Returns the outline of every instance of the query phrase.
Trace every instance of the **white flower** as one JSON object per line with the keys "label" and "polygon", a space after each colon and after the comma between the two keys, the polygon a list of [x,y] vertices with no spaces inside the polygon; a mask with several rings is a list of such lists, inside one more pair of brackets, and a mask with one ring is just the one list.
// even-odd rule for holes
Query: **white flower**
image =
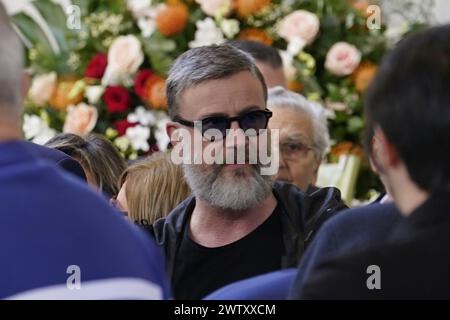
{"label": "white flower", "polygon": [[51,73],[40,75],[35,76],[32,81],[31,87],[28,94],[31,99],[32,100],[39,105],[43,105],[49,101],[56,87],[57,76],[56,72],[51,72]]}
{"label": "white flower", "polygon": [[148,143],[148,139],[150,138],[150,128],[139,125],[137,126],[128,128],[126,131],[126,136],[130,141],[132,148],[137,151],[141,150],[145,152],[149,151],[150,147]]}
{"label": "white flower", "polygon": [[38,144],[44,144],[56,135],[56,131],[48,127],[48,124],[40,117],[36,115],[29,115],[25,114],[24,117],[23,128],[24,134],[26,139]]}
{"label": "white flower", "polygon": [[286,78],[288,81],[293,80],[295,76],[297,71],[293,64],[293,57],[289,52],[282,50],[279,51],[279,52],[282,59],[283,67]]}
{"label": "white flower", "polygon": [[235,38],[233,37],[240,32],[239,24],[239,21],[235,19],[224,19],[220,24],[220,26],[222,30],[224,35],[229,39]]}
{"label": "white flower", "polygon": [[190,42],[189,43],[189,47],[192,48],[203,46],[206,46],[214,44],[222,44],[225,40],[222,33],[221,29],[217,27],[213,19],[208,17],[208,18],[196,22],[197,29],[195,33],[195,40]]}
{"label": "white flower", "polygon": [[302,38],[298,37],[294,37],[288,44],[287,51],[293,56],[295,56],[301,52],[306,44],[306,43]]}
{"label": "white flower", "polygon": [[47,126],[47,125],[42,118],[41,118],[36,115],[31,115],[25,114],[24,116],[23,129],[25,136],[26,139],[28,140],[36,136],[43,128]]}
{"label": "white flower", "polygon": [[115,39],[111,45],[108,52],[108,64],[102,80],[102,85],[116,85],[125,77],[135,73],[144,60],[144,57],[139,39],[133,35],[128,35],[126,36],[121,36]]}
{"label": "white flower", "polygon": [[32,142],[40,145],[44,145],[46,143],[51,139],[57,134],[56,130],[47,127],[38,134],[40,135],[38,135],[32,139]]}
{"label": "white flower", "polygon": [[128,8],[132,13],[134,17],[140,17],[144,14],[146,13],[146,12],[152,4],[152,0],[127,0],[127,6]]}
{"label": "white flower", "polygon": [[153,113],[142,106],[140,106],[136,108],[134,113],[130,113],[127,118],[128,122],[133,123],[138,123],[144,126],[149,126],[155,124],[156,120],[156,119]]}
{"label": "white flower", "polygon": [[159,121],[158,121],[156,130],[155,131],[155,138],[157,142],[157,145],[160,151],[166,151],[169,143],[170,139],[166,131],[166,125],[170,120],[167,116]]}
{"label": "white flower", "polygon": [[214,16],[219,13],[223,8],[224,14],[226,14],[230,11],[231,7],[231,1],[229,0],[196,0],[196,2],[200,5],[202,10],[205,14],[210,16]]}
{"label": "white flower", "polygon": [[105,87],[100,85],[95,85],[97,86],[87,86],[85,90],[85,96],[90,104],[95,104],[99,101],[105,90]]}
{"label": "white flower", "polygon": [[137,23],[139,28],[140,28],[142,36],[146,38],[151,37],[151,35],[155,32],[156,28],[156,22],[154,18],[148,17],[143,17],[139,18]]}

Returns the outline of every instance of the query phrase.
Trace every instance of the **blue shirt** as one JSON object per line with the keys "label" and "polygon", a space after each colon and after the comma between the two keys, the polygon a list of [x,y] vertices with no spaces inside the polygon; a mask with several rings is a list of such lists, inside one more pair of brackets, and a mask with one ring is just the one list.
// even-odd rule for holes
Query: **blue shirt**
{"label": "blue shirt", "polygon": [[151,238],[129,223],[100,196],[86,186],[78,179],[64,173],[54,165],[40,158],[28,142],[14,141],[0,144],[0,251],[2,257],[0,267],[0,298],[37,299],[151,299],[168,298],[170,294],[164,272],[163,257]]}
{"label": "blue shirt", "polygon": [[311,271],[321,262],[333,256],[344,254],[354,251],[358,251],[366,249],[384,240],[402,218],[400,214],[392,203],[386,204],[380,204],[376,203],[362,207],[351,209],[344,211],[325,222],[306,251],[300,262],[297,275],[289,297],[292,298],[297,298],[306,279],[308,279]]}

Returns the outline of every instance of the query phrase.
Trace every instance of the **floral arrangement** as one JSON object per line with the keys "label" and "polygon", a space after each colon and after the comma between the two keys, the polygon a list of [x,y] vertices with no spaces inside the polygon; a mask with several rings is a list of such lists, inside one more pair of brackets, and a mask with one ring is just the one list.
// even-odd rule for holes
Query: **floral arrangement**
{"label": "floral arrangement", "polygon": [[[301,93],[310,99],[321,102],[328,112],[333,146],[328,160],[333,161],[342,153],[362,154],[359,144],[361,131],[364,125],[362,114],[362,95],[376,72],[378,63],[391,44],[413,29],[413,24],[390,36],[383,22],[377,28],[369,29],[366,22],[371,13],[368,0],[168,0],[90,0],[62,1],[39,0],[32,2],[11,16],[27,46],[27,61],[32,78],[24,118],[24,130],[26,138],[41,144],[58,132],[69,132],[84,135],[92,131],[103,134],[115,144],[126,158],[130,159],[166,148],[169,142],[163,129],[167,120],[165,89],[165,78],[172,62],[183,52],[193,47],[222,43],[232,39],[243,39],[259,41],[277,48],[281,54],[290,89]],[[373,176],[363,173],[357,196],[364,196],[378,184]],[[78,10],[67,11],[69,5],[75,5]],[[39,23],[42,19],[49,25],[43,28]],[[69,23],[79,27],[71,29]]]}

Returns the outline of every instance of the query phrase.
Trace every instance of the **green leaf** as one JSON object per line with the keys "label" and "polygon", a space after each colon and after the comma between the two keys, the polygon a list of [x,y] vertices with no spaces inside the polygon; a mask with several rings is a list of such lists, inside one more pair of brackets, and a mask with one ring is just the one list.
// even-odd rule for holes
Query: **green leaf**
{"label": "green leaf", "polygon": [[60,47],[61,51],[68,51],[69,49],[66,39],[67,35],[70,31],[66,25],[67,18],[60,5],[57,5],[48,0],[34,1],[33,4],[40,13],[46,22],[52,32]]}
{"label": "green leaf", "polygon": [[363,127],[363,121],[361,117],[354,116],[348,119],[347,127],[349,132],[350,133],[355,133],[360,131]]}
{"label": "green leaf", "polygon": [[48,58],[48,60],[54,60],[55,56],[49,42],[48,42],[47,38],[43,32],[33,20],[29,17],[23,13],[19,13],[11,18],[13,22],[20,31],[22,35],[26,38],[26,41],[33,45],[38,57],[43,56]]}

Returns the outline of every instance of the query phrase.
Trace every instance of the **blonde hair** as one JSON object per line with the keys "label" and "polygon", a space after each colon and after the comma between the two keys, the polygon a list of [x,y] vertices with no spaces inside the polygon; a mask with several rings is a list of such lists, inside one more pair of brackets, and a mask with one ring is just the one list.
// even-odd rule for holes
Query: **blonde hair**
{"label": "blonde hair", "polygon": [[153,224],[157,219],[165,217],[169,213],[182,201],[190,195],[191,191],[184,178],[181,166],[174,165],[168,154],[160,152],[155,154],[132,165],[125,170],[119,180],[119,189],[126,183],[125,190],[129,212],[128,217],[136,223],[145,224]]}

